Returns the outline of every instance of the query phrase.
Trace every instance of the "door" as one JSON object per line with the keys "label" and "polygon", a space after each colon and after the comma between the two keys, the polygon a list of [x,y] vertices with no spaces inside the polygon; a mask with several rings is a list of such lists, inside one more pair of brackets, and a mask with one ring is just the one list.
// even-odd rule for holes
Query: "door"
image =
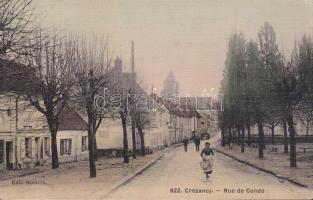
{"label": "door", "polygon": [[6,142],[6,168],[9,170],[13,170],[13,161],[12,163],[13,157],[13,143],[12,141],[10,142]]}
{"label": "door", "polygon": [[0,140],[0,171],[3,170],[7,169],[6,168],[5,161],[5,145],[4,140]]}
{"label": "door", "polygon": [[36,156],[35,154],[36,160],[39,160],[40,153],[39,140],[41,138],[37,137],[35,139],[35,150]]}
{"label": "door", "polygon": [[40,139],[40,159],[43,159],[43,139]]}

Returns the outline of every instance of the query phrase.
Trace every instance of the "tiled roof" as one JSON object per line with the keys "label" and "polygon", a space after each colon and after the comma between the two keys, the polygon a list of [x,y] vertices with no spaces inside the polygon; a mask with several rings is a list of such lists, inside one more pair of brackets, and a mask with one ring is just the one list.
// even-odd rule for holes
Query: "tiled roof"
{"label": "tiled roof", "polygon": [[59,117],[59,130],[78,130],[85,131],[88,129],[88,125],[86,121],[73,109],[68,106],[65,106],[62,111],[62,112]]}
{"label": "tiled roof", "polygon": [[[36,80],[35,71],[31,68],[24,65],[22,65],[12,61],[6,60],[0,58],[0,91],[1,93],[10,92],[18,92],[20,93],[25,91],[30,82]],[[39,80],[38,78],[37,81]]]}

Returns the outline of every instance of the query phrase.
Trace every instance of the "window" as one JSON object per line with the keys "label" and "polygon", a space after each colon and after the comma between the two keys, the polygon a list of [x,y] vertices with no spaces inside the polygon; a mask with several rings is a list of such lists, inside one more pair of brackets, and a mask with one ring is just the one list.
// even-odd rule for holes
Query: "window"
{"label": "window", "polygon": [[72,139],[61,139],[60,142],[60,154],[61,156],[66,155],[71,155]]}
{"label": "window", "polygon": [[50,138],[49,137],[45,137],[44,140],[44,150],[45,156],[49,156],[50,154]]}
{"label": "window", "polygon": [[7,111],[7,115],[10,117],[12,114],[11,108],[10,110],[8,107]]}
{"label": "window", "polygon": [[87,150],[87,136],[82,136],[82,152],[83,152]]}
{"label": "window", "polygon": [[0,140],[0,163],[4,163],[4,141],[2,140]]}
{"label": "window", "polygon": [[31,138],[25,138],[25,157],[27,158],[31,158],[32,153],[31,149],[32,151],[32,147]]}

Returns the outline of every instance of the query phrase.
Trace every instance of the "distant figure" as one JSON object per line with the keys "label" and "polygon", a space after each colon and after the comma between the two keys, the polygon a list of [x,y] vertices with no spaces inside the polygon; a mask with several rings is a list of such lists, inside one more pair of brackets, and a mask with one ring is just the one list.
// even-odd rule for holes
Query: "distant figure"
{"label": "distant figure", "polygon": [[199,136],[196,136],[194,140],[195,145],[196,147],[196,151],[199,151],[199,147],[201,142],[201,140]]}
{"label": "distant figure", "polygon": [[187,148],[189,141],[187,137],[185,137],[183,141],[184,147],[185,152],[187,152]]}

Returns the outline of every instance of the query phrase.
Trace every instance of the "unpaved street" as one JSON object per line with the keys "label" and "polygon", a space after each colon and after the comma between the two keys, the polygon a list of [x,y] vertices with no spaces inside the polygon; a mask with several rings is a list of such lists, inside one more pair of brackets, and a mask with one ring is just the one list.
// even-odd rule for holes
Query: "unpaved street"
{"label": "unpaved street", "polygon": [[238,162],[219,153],[215,153],[214,164],[214,171],[209,180],[206,180],[199,165],[200,158],[199,153],[195,151],[194,145],[190,144],[187,154],[184,152],[182,147],[177,148],[167,154],[153,166],[127,184],[121,187],[107,198],[112,199],[156,199],[160,200],[165,199],[252,199],[309,199],[313,198],[313,190],[302,188],[286,181],[280,180],[272,176]]}

